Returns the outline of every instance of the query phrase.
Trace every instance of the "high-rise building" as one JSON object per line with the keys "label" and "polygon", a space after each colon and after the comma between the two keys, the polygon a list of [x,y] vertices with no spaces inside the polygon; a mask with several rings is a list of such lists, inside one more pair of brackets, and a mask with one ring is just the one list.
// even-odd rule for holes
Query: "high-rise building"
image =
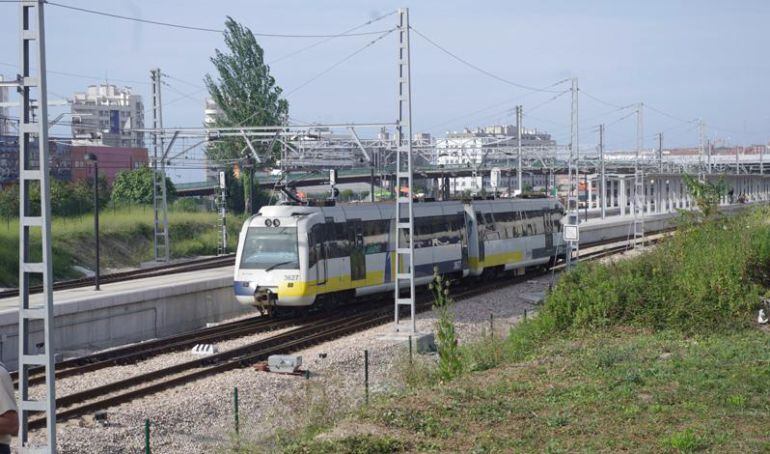
{"label": "high-rise building", "polygon": [[[206,97],[204,104],[204,115],[203,124],[205,128],[213,128],[215,125],[217,117],[222,114],[222,111],[213,99]],[[206,180],[211,181],[217,181],[219,177],[219,171],[222,170],[217,164],[210,161],[207,152],[206,161]],[[214,145],[210,143],[206,147],[211,147]]]}
{"label": "high-rise building", "polygon": [[213,127],[215,124],[217,116],[221,115],[222,111],[213,99],[209,98],[205,98],[204,117],[204,127]]}
{"label": "high-rise building", "polygon": [[121,147],[144,147],[144,139],[143,132],[136,130],[144,128],[144,107],[141,96],[133,93],[131,87],[118,87],[113,84],[90,85],[85,92],[75,93],[71,104],[72,120],[72,135],[75,143]]}

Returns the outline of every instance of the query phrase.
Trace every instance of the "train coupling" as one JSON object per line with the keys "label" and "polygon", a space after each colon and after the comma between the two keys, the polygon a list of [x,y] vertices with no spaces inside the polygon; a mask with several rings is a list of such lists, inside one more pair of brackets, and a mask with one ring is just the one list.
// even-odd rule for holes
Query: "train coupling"
{"label": "train coupling", "polygon": [[258,286],[254,293],[254,305],[259,311],[261,315],[271,315],[276,305],[277,299],[277,294],[272,289]]}

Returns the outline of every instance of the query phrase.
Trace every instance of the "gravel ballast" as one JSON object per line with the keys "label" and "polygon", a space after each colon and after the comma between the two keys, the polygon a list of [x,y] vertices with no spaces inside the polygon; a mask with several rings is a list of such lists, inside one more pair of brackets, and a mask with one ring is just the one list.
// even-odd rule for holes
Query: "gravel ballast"
{"label": "gravel ballast", "polygon": [[[303,359],[303,369],[311,370],[311,378],[262,372],[249,368],[230,371],[108,409],[102,421],[90,416],[59,422],[57,430],[59,453],[135,453],[144,450],[144,419],[150,419],[152,453],[203,453],[220,451],[234,444],[233,388],[238,387],[240,406],[240,436],[246,442],[263,439],[279,431],[299,427],[310,419],[319,420],[332,413],[351,409],[364,399],[363,352],[368,349],[370,361],[370,389],[372,393],[393,389],[400,384],[400,365],[404,363],[407,348],[405,343],[382,339],[394,330],[391,323],[297,352]],[[454,306],[455,322],[462,343],[489,333],[490,314],[494,314],[495,333],[502,336],[528,311],[534,311],[537,299],[552,281],[551,274],[532,278],[521,283],[457,302]],[[194,357],[187,351],[162,355],[135,365],[111,367],[89,375],[87,380],[72,378],[57,382],[59,396],[187,360]],[[219,343],[220,352],[278,333],[270,332]],[[434,331],[435,317],[431,311],[417,315],[417,329],[422,332]],[[44,431],[34,431],[31,441],[42,440]]]}

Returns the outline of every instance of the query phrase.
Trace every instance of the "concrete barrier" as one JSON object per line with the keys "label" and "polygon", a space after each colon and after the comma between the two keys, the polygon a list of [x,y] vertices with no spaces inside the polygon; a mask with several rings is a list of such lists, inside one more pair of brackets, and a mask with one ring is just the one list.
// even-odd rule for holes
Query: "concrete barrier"
{"label": "concrete barrier", "polygon": [[[55,331],[55,352],[65,357],[76,356],[119,345],[167,336],[205,326],[205,324],[236,316],[253,310],[234,301],[232,286],[232,268],[216,270],[210,270],[144,279],[123,283],[103,285],[102,291],[96,292],[89,288],[56,292],[54,297]],[[11,368],[16,368],[19,348],[18,329],[18,298],[0,300],[0,360]],[[36,344],[43,342],[42,321],[34,321],[31,326],[31,346],[34,353]],[[40,300],[39,294],[32,297],[33,304]]]}

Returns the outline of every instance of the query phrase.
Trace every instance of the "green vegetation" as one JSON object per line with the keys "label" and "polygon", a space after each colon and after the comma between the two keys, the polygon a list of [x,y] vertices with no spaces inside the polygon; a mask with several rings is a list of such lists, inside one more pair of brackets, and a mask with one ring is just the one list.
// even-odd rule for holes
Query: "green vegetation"
{"label": "green vegetation", "polygon": [[[123,204],[153,204],[153,169],[144,166],[137,169],[119,172],[114,181],[110,198],[114,203]],[[166,181],[167,201],[172,202],[176,195],[175,187],[170,178],[166,177]]]}
{"label": "green vegetation", "polygon": [[[63,182],[52,178],[50,190],[51,211],[54,216],[76,216],[93,211],[93,186],[91,181]],[[0,191],[0,217],[8,223],[12,219],[19,216],[19,185],[12,185]],[[100,200],[100,206],[104,207],[109,197],[109,190],[105,178],[100,178],[99,182]],[[30,194],[33,209],[39,206],[40,200],[40,191],[38,185],[31,185]]]}
{"label": "green vegetation", "polygon": [[[151,206],[122,208],[118,211],[105,210],[100,214],[101,259],[103,268],[120,268],[138,266],[141,262],[152,260],[153,211]],[[71,268],[76,264],[92,269],[94,260],[94,248],[82,246],[93,244],[93,219],[91,215],[55,219],[52,224],[54,268],[55,279],[76,277],[78,273]],[[185,212],[172,210],[169,214],[169,225],[171,240],[171,253],[174,258],[216,254],[219,234],[215,229],[217,214],[208,212]],[[16,287],[18,280],[18,221],[14,219],[0,225],[0,287]],[[234,216],[228,218],[228,242],[230,250],[234,250],[243,218]]]}
{"label": "green vegetation", "polygon": [[[280,96],[283,91],[277,83],[264,59],[264,52],[251,30],[228,16],[225,25],[224,41],[227,48],[226,52],[216,49],[214,57],[210,59],[217,72],[217,79],[207,74],[204,79],[209,94],[222,113],[215,118],[215,127],[254,126],[269,126],[282,124],[288,119],[289,102]],[[247,146],[243,138],[231,137],[215,141],[213,146],[207,150],[208,157],[215,160],[241,159],[243,151]],[[265,147],[256,142],[255,147]]]}
{"label": "green vegetation", "polygon": [[439,357],[437,374],[439,378],[444,381],[450,381],[462,372],[462,366],[458,344],[457,334],[455,328],[453,315],[451,308],[453,303],[449,295],[449,283],[444,281],[436,269],[434,273],[433,281],[430,286],[431,291],[433,292],[434,300],[433,308],[437,316],[436,327],[436,343]]}
{"label": "green vegetation", "polygon": [[446,385],[411,391],[378,401],[347,420],[338,422],[342,434],[346,425],[368,427],[366,432],[342,437],[334,442],[310,438],[294,443],[288,452],[377,452],[378,446],[388,442],[411,452],[615,452],[619,451],[686,452],[705,450],[716,452],[758,452],[770,448],[767,432],[770,421],[770,404],[766,398],[770,356],[767,333],[755,330],[683,338],[679,332],[667,330],[655,333],[625,328],[611,328],[597,333],[557,337],[530,353],[523,361],[506,364],[494,369],[464,376]]}
{"label": "green vegetation", "polygon": [[723,178],[715,183],[704,181],[700,181],[688,174],[684,174],[683,178],[688,191],[692,195],[701,214],[704,218],[709,218],[718,213],[718,206],[721,198],[726,194],[727,188]]}
{"label": "green vegetation", "polygon": [[[217,72],[216,79],[208,74],[203,78],[209,94],[221,113],[214,118],[214,127],[272,126],[284,124],[288,121],[289,104],[287,100],[281,96],[283,91],[277,83],[264,59],[264,52],[251,30],[228,16],[225,25],[224,40],[227,48],[226,52],[216,49],[214,57],[210,59]],[[240,179],[244,207],[235,211],[257,212],[258,208],[264,201],[260,202],[259,198],[265,196],[253,195],[256,200],[252,200],[252,189],[257,185],[253,175],[255,163],[250,149],[254,149],[259,155],[264,164],[271,165],[280,157],[280,146],[274,141],[269,144],[254,140],[249,144],[243,137],[222,137],[212,143],[206,152],[209,158],[214,161],[227,162],[237,161],[240,168]]]}
{"label": "green vegetation", "polygon": [[767,330],[755,329],[751,323],[762,296],[770,289],[770,209],[762,208],[731,218],[716,217],[699,224],[685,223],[674,237],[636,258],[603,264],[583,264],[561,277],[536,317],[520,323],[506,338],[485,337],[480,341],[460,346],[461,373],[452,381],[443,380],[434,361],[420,357],[405,370],[404,391],[376,399],[372,404],[336,423],[337,428],[320,438],[316,428],[292,441],[287,452],[376,452],[382,446],[392,446],[392,450],[447,452],[565,452],[586,451],[741,452],[770,450],[770,402],[767,398],[767,385],[770,381],[770,338]]}
{"label": "green vegetation", "polygon": [[687,333],[739,328],[751,321],[753,309],[757,308],[760,295],[770,287],[770,239],[769,210],[764,208],[732,218],[722,218],[698,225],[684,225],[676,235],[653,250],[634,259],[606,264],[591,263],[579,266],[575,271],[563,276],[548,299],[536,322],[545,333],[560,332],[571,328],[594,329],[615,324],[627,324],[658,329],[672,328]]}

